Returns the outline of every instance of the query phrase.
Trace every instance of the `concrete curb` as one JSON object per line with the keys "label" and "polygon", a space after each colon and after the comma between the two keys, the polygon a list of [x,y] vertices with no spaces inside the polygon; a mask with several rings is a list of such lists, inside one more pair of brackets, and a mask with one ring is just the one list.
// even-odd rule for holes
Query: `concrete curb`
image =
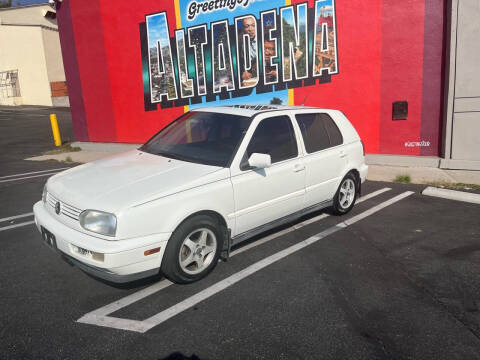
{"label": "concrete curb", "polygon": [[70,158],[73,163],[87,163],[115,154],[123,152],[140,147],[142,144],[130,144],[106,143],[72,142],[72,147],[80,147],[81,151],[47,155],[41,155],[25,159],[25,160],[36,161],[41,161],[54,160],[62,162],[66,162],[66,158]]}
{"label": "concrete curb", "polygon": [[470,193],[459,191],[454,190],[444,189],[433,187],[428,187],[422,191],[423,196],[424,195],[443,198],[447,199],[460,201],[478,204],[480,204],[480,194]]}
{"label": "concrete curb", "polygon": [[[81,151],[76,152],[71,152],[49,155],[42,155],[24,159],[31,161],[43,161],[54,160],[62,162],[85,163],[91,162],[111,155],[115,153],[109,152],[101,152]],[[67,161],[67,158],[70,158],[71,161]]]}
{"label": "concrete curb", "polygon": [[100,152],[111,153],[115,153],[129,150],[138,148],[143,144],[135,144],[113,143],[105,143],[83,142],[73,142],[71,145],[74,147],[80,147],[83,151]]}
{"label": "concrete curb", "polygon": [[379,165],[383,166],[406,167],[439,168],[441,158],[437,157],[421,156],[395,155],[373,154],[365,154],[365,160],[368,165]]}

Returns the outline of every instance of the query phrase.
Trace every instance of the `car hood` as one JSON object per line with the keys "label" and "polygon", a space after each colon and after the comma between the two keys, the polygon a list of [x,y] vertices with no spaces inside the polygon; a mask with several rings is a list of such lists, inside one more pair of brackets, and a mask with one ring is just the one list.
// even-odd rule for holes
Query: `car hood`
{"label": "car hood", "polygon": [[131,150],[126,152],[117,154],[61,172],[49,179],[47,187],[49,192],[62,201],[80,209],[95,209],[114,213],[126,208],[150,201],[198,186],[223,179],[229,176],[229,170],[221,167],[211,166],[177,160],[151,154],[137,150]]}

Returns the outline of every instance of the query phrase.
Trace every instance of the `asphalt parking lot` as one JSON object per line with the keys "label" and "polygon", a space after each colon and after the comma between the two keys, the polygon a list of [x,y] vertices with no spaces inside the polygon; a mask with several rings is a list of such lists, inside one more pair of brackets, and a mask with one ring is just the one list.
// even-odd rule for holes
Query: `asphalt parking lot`
{"label": "asphalt parking lot", "polygon": [[[30,215],[34,203],[40,199],[43,185],[51,174],[68,165],[60,163],[31,163],[21,159],[48,149],[50,138],[30,129],[40,127],[34,116],[27,119],[19,114],[16,121],[29,130],[15,138],[13,126],[0,110],[1,137],[0,208],[0,359],[369,359],[480,359],[480,205],[428,197],[419,194],[424,186],[373,182],[365,183],[361,200],[350,214],[340,217],[320,212],[258,237],[236,248],[228,262],[220,262],[214,272],[200,282],[189,285],[173,285],[159,276],[142,281],[120,286],[102,282],[69,265],[44,245]],[[64,129],[68,137],[68,113],[64,113]],[[49,114],[42,110],[31,109],[28,114]]]}

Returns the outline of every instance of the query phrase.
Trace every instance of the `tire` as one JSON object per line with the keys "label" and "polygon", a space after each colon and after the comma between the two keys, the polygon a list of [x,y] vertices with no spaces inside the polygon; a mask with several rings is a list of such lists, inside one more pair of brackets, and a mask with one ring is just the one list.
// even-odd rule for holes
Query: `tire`
{"label": "tire", "polygon": [[342,215],[348,213],[354,207],[356,200],[357,196],[358,182],[357,178],[351,171],[341,181],[333,200],[333,210],[334,214],[338,215]]}
{"label": "tire", "polygon": [[215,218],[207,215],[195,215],[182,223],[173,233],[167,244],[161,266],[161,271],[165,277],[173,282],[183,284],[191,283],[200,280],[211,272],[216,266],[223,247],[226,232],[223,226],[220,225]]}

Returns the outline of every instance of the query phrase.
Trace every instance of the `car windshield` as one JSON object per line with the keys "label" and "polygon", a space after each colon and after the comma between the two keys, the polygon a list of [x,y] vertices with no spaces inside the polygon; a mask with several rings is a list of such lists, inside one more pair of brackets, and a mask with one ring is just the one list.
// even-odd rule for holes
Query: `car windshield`
{"label": "car windshield", "polygon": [[227,167],[232,159],[237,148],[251,122],[251,118],[249,117],[227,114],[207,112],[189,112],[184,115],[163,129],[140,148],[141,151],[180,160],[217,166]]}

